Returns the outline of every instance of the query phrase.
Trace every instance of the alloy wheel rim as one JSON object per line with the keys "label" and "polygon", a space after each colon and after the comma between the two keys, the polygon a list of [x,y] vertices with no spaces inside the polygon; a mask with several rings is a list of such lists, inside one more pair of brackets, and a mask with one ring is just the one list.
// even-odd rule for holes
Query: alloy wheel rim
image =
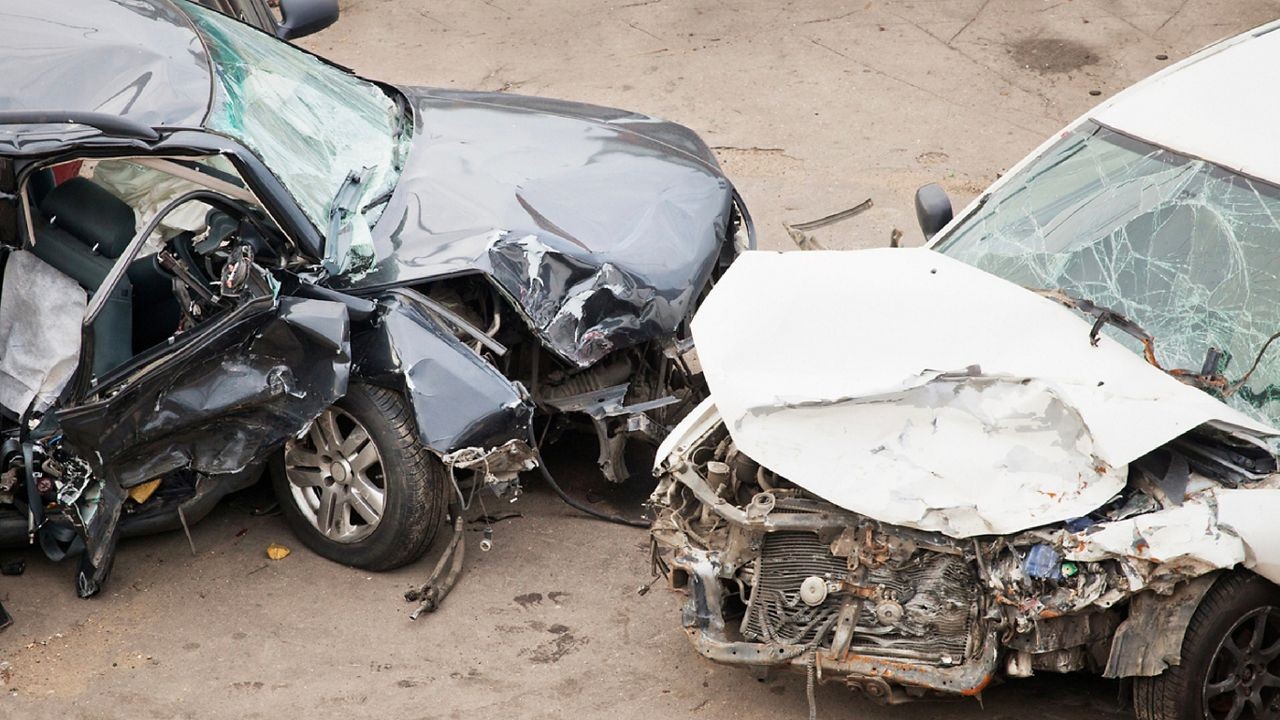
{"label": "alloy wheel rim", "polygon": [[385,513],[386,485],[382,458],[367,429],[351,415],[332,406],[318,417],[302,437],[292,439],[286,444],[284,456],[285,472],[295,504],[303,516],[327,539],[344,544],[357,542],[366,538],[376,529]]}
{"label": "alloy wheel rim", "polygon": [[1214,720],[1243,720],[1280,718],[1280,608],[1265,606],[1254,610],[1238,619],[1215,649],[1202,689],[1204,717]]}

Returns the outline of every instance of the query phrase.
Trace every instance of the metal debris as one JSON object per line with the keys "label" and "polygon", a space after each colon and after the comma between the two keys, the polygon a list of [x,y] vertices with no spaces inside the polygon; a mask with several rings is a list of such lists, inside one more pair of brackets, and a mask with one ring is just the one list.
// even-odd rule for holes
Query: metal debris
{"label": "metal debris", "polygon": [[873,207],[872,199],[868,198],[857,205],[815,220],[798,223],[783,223],[784,227],[795,244],[802,250],[825,250],[824,245],[816,238],[809,234],[810,231],[822,228],[851,218]]}

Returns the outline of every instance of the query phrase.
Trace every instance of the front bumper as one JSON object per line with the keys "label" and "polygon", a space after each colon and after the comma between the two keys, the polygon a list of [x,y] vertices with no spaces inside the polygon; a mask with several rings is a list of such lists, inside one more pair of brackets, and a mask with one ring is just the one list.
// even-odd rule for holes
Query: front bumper
{"label": "front bumper", "polygon": [[[802,512],[772,512],[753,503],[742,508],[720,497],[699,472],[687,465],[670,468],[654,497],[659,509],[666,507],[662,491],[687,493],[720,519],[722,529],[714,539],[683,531],[670,513],[660,512],[652,533],[670,586],[688,595],[682,610],[682,626],[698,653],[713,661],[763,672],[782,669],[813,673],[817,681],[839,680],[878,702],[895,703],[932,695],[973,696],[982,692],[997,675],[1000,652],[996,629],[981,619],[981,601],[956,603],[970,619],[955,639],[960,650],[952,654],[923,652],[920,646],[889,643],[880,651],[865,639],[866,610],[883,600],[885,563],[875,572],[859,566],[876,562],[863,550],[849,545],[833,556],[827,547],[862,534],[849,532],[863,520],[827,504]],[[813,615],[810,623],[824,622],[829,631],[790,637],[756,632],[757,637],[746,638],[730,608],[746,606],[746,615],[754,612],[751,604],[739,596],[744,568],[753,576],[752,596],[764,592],[763,563],[769,542],[792,542],[799,536],[812,538],[809,560],[820,554],[837,572],[824,576],[834,590],[823,615]],[[806,612],[803,606],[791,605],[796,613]]]}
{"label": "front bumper", "polygon": [[[980,638],[977,650],[959,665],[941,666],[899,658],[878,656],[801,644],[748,642],[731,638],[726,629],[726,621],[722,611],[722,580],[714,552],[687,547],[670,562],[668,577],[673,588],[686,591],[689,597],[682,611],[682,626],[698,654],[715,662],[760,671],[780,669],[809,673],[811,665],[817,681],[838,680],[878,701],[891,703],[908,700],[924,691],[948,695],[975,696],[982,692],[997,675],[998,645],[992,633]],[[909,687],[907,697],[900,691]]]}

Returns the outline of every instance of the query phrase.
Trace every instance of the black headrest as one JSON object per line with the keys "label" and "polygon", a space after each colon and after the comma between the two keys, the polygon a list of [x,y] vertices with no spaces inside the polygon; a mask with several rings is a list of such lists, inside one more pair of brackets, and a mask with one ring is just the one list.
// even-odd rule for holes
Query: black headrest
{"label": "black headrest", "polygon": [[77,177],[68,180],[50,190],[40,205],[40,209],[53,224],[65,230],[90,247],[96,247],[99,254],[114,259],[122,254],[135,233],[135,213],[129,205],[87,178]]}

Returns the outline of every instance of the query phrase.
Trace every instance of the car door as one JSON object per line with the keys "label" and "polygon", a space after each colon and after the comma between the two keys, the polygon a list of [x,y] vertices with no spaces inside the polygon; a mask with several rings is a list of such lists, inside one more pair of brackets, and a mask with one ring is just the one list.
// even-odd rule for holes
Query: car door
{"label": "car door", "polygon": [[66,440],[95,459],[96,471],[127,489],[182,467],[213,476],[237,473],[258,462],[345,393],[349,367],[349,332],[345,305],[336,302],[270,295],[252,299],[186,334],[178,342],[153,349],[59,407],[55,416]]}
{"label": "car door", "polygon": [[[198,474],[201,482],[212,482],[251,470],[345,393],[350,369],[349,321],[346,306],[333,301],[280,296],[270,275],[253,261],[252,254],[234,255],[252,267],[226,270],[217,292],[230,292],[230,277],[257,276],[257,282],[238,283],[222,309],[166,341],[133,357],[100,378],[93,375],[95,333],[111,331],[114,326],[95,323],[108,303],[120,299],[131,266],[171,203],[138,232],[91,297],[83,320],[80,362],[67,390],[55,405],[44,425],[56,427],[60,451],[88,469],[78,488],[74,482],[59,500],[86,547],[77,584],[81,596],[94,594],[109,571],[121,508],[129,489],[185,468]],[[193,200],[216,204],[216,193],[189,193]]]}

